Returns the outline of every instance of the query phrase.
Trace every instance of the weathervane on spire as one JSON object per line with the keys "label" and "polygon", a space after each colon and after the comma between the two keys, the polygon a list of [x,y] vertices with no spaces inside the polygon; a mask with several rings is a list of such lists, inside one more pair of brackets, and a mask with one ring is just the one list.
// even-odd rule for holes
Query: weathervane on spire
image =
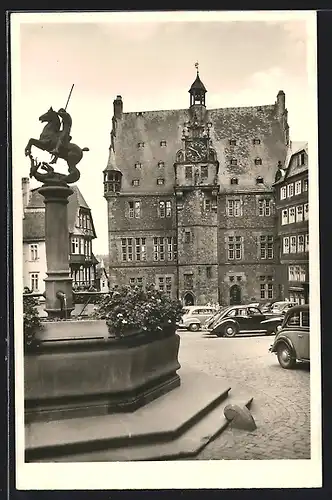
{"label": "weathervane on spire", "polygon": [[199,63],[198,60],[195,64],[195,67],[197,71],[197,76],[199,73]]}

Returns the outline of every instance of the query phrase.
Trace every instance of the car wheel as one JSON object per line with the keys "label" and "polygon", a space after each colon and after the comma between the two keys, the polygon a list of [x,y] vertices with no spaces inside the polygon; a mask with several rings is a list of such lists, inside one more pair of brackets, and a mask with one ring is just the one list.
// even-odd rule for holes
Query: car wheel
{"label": "car wheel", "polygon": [[281,367],[286,369],[290,369],[294,367],[296,363],[296,361],[293,356],[292,351],[285,343],[281,343],[277,348],[277,356],[279,363]]}
{"label": "car wheel", "polygon": [[236,335],[237,331],[237,327],[233,324],[226,324],[223,330],[223,335],[227,337],[233,337]]}
{"label": "car wheel", "polygon": [[200,325],[196,323],[192,323],[194,324],[190,324],[189,329],[190,331],[194,331],[194,332],[199,330],[200,329]]}

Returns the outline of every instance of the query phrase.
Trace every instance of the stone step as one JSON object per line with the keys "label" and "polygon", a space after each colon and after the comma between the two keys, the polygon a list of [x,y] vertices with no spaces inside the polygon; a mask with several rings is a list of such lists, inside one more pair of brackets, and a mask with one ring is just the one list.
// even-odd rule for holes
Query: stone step
{"label": "stone step", "polygon": [[81,418],[75,418],[42,422],[33,422],[25,425],[26,460],[30,461],[38,458],[75,453],[118,446],[126,446],[135,443],[151,441],[155,442],[169,440],[182,432],[203,416],[221,401],[227,398],[230,386],[221,379],[185,367],[180,370],[181,386],[132,413],[112,414]]}
{"label": "stone step", "polygon": [[226,404],[251,404],[248,396],[236,394],[229,397],[230,386],[222,380],[187,368],[181,368],[181,386],[176,389],[132,413],[104,415],[96,417],[78,418],[47,422],[37,422],[26,425],[26,461],[32,462],[79,461],[132,460],[158,460],[175,457],[189,456],[198,453],[202,448],[225,428],[227,424],[223,411]]}
{"label": "stone step", "polygon": [[[75,454],[68,456],[56,458],[53,462],[97,462],[120,461],[147,461],[174,460],[183,459],[196,456],[209,443],[219,436],[229,424],[224,415],[224,409],[226,405],[231,404],[250,407],[252,400],[250,397],[238,394],[234,395],[230,394],[226,401],[223,401],[210,411],[200,420],[177,437],[167,442],[150,443],[134,445],[84,453]],[[42,462],[47,460],[39,460]]]}

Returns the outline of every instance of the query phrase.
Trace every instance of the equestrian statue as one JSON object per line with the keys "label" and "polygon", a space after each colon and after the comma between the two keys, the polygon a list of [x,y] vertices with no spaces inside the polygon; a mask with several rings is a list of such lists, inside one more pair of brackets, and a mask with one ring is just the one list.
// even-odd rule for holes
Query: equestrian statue
{"label": "equestrian statue", "polygon": [[[89,148],[81,148],[77,145],[71,142],[72,138],[70,134],[72,125],[72,119],[70,115],[66,110],[73,87],[73,85],[65,108],[61,108],[56,112],[51,106],[48,111],[39,117],[39,120],[46,123],[39,139],[30,138],[25,148],[25,155],[29,157],[31,162],[30,177],[34,177],[38,180],[47,184],[77,182],[80,177],[80,172],[76,166],[82,158],[85,151],[89,151]],[[31,150],[32,146],[50,153],[52,156],[50,163],[40,162],[32,157]],[[68,174],[66,175],[55,172],[51,164],[55,164],[60,157],[67,162],[68,168]],[[39,167],[47,172],[43,173],[38,172]]]}

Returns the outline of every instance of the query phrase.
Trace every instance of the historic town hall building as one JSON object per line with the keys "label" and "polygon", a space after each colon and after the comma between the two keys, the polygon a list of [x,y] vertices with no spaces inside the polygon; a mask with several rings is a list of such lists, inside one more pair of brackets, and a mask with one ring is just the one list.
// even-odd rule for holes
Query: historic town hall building
{"label": "historic town hall building", "polygon": [[159,288],[167,291],[187,304],[205,304],[209,302],[231,304],[249,301],[277,298],[280,291],[276,283],[276,270],[279,260],[274,249],[277,229],[273,187],[277,170],[284,165],[289,147],[289,131],[284,91],[279,91],[275,104],[249,107],[206,109],[206,89],[197,72],[197,76],[189,91],[189,105],[188,109],[123,113],[123,99],[118,95],[114,102],[109,160],[104,173],[104,194],[108,205],[110,273],[110,285],[155,282]]}

